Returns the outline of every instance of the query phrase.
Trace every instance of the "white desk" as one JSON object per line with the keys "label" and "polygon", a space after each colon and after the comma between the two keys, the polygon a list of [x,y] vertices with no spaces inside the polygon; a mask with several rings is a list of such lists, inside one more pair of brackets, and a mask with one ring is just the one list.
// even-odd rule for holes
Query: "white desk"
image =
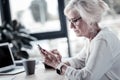
{"label": "white desk", "polygon": [[31,75],[27,76],[25,72],[19,74],[13,75],[8,75],[0,76],[0,80],[66,80],[64,76],[61,76],[57,74],[55,70],[51,69],[46,69],[42,66],[44,65],[38,65],[40,66],[36,66],[35,74],[33,75]]}

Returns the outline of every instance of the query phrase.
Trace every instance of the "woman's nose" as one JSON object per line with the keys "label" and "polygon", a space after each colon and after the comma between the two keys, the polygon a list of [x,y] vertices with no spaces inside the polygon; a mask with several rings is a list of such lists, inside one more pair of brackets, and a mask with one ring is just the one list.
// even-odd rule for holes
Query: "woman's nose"
{"label": "woman's nose", "polygon": [[73,23],[72,23],[70,23],[70,27],[71,29],[76,27],[75,26]]}

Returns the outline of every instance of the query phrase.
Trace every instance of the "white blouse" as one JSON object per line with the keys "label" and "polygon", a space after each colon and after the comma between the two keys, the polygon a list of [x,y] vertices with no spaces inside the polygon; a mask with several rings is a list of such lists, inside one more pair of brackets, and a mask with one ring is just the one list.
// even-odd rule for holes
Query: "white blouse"
{"label": "white blouse", "polygon": [[69,79],[67,80],[120,80],[120,42],[118,38],[109,30],[107,29],[109,28],[103,28],[97,35],[90,43],[90,44],[85,46],[83,50],[76,56],[70,59],[69,62],[71,66],[67,66],[67,68],[65,72],[65,76]]}

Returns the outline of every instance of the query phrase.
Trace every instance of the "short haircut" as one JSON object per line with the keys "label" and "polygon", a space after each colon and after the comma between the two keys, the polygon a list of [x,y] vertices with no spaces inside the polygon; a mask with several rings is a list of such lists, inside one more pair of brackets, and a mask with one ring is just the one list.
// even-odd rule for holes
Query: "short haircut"
{"label": "short haircut", "polygon": [[83,20],[87,22],[89,24],[94,23],[98,23],[100,21],[103,14],[103,13],[109,9],[108,5],[102,0],[70,0],[70,1],[67,5],[64,10],[64,14],[67,15],[67,14],[70,10],[74,11],[75,10],[79,13]]}

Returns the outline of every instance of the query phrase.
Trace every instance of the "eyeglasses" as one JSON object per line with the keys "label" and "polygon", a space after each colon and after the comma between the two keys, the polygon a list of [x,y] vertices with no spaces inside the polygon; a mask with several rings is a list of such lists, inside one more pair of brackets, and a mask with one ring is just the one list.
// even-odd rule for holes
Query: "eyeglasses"
{"label": "eyeglasses", "polygon": [[80,17],[79,18],[73,19],[69,19],[69,23],[70,22],[74,24],[79,20],[83,18]]}

